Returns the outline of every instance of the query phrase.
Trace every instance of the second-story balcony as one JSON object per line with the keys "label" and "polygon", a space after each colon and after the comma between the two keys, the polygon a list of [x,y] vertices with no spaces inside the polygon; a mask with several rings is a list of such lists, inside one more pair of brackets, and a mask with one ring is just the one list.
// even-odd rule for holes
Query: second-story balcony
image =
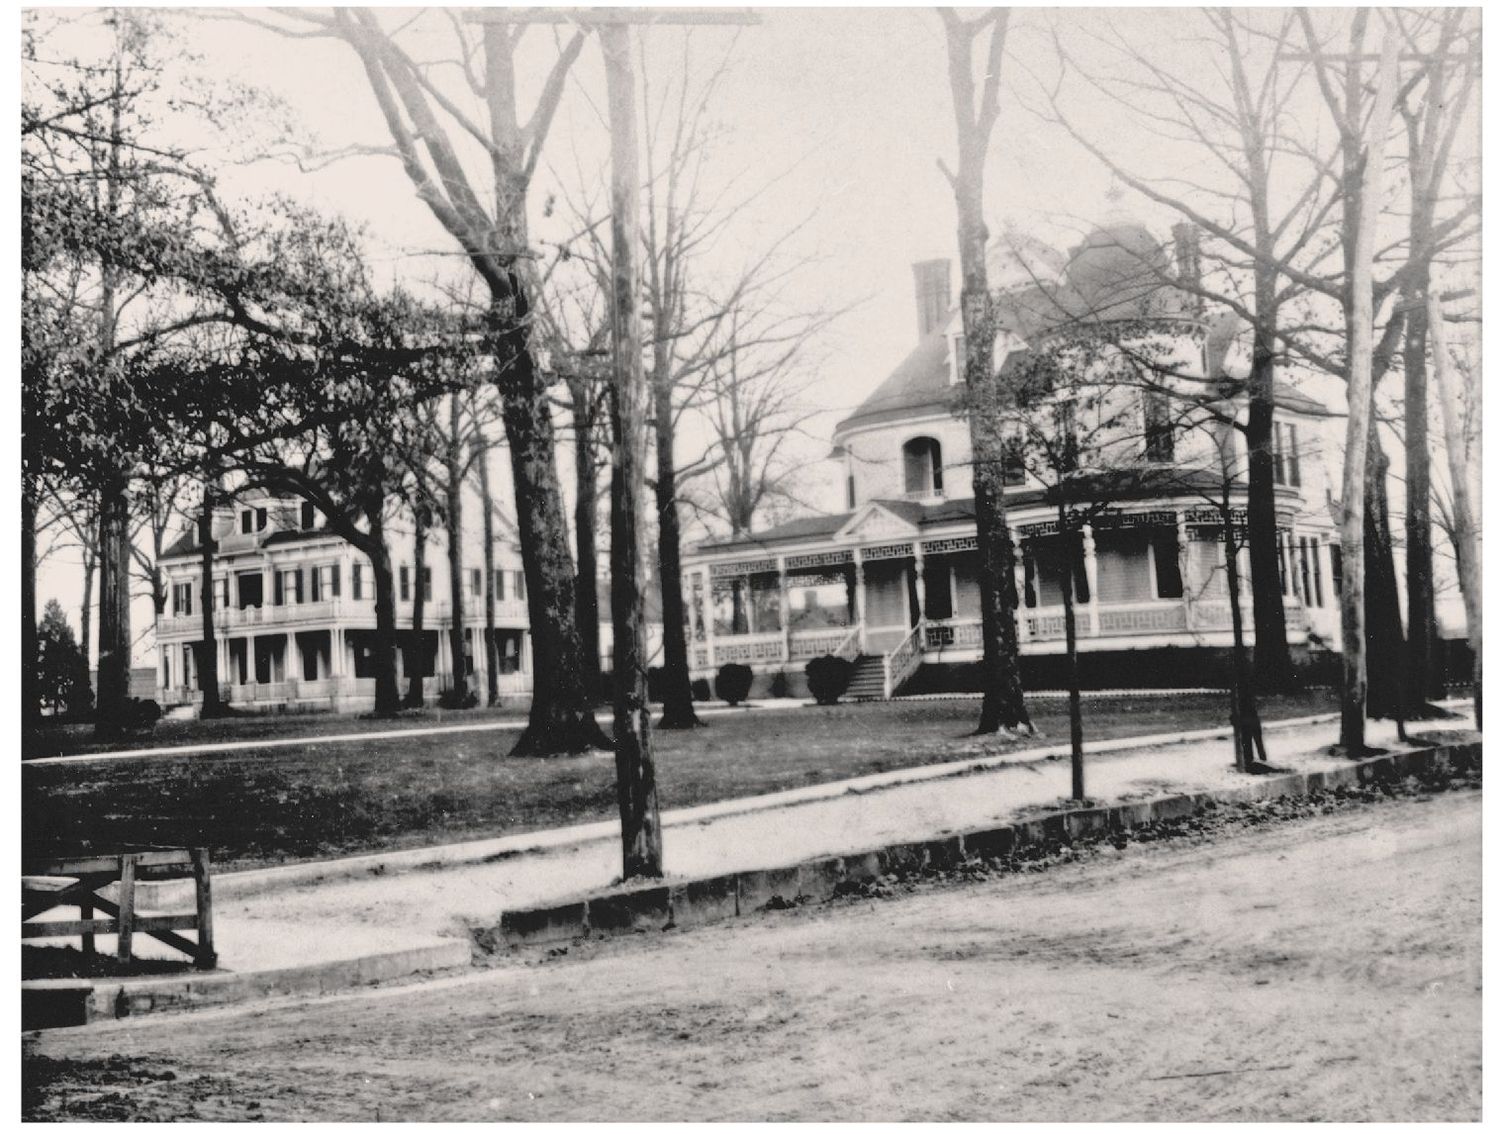
{"label": "second-story balcony", "polygon": [[[293,629],[342,624],[358,627],[374,626],[375,606],[373,599],[341,598],[316,602],[255,606],[217,610],[214,615],[216,632],[253,631],[258,628]],[[158,618],[156,628],[159,637],[199,637],[202,631],[202,615],[196,614],[165,617]],[[495,616],[498,624],[526,624],[527,610],[524,600],[497,600]],[[446,598],[425,601],[424,620],[427,629],[438,628],[450,620],[450,604]],[[467,596],[462,603],[462,616],[466,623],[477,624],[484,621],[485,605],[483,597]],[[399,629],[411,626],[412,603],[397,602],[397,620]]]}

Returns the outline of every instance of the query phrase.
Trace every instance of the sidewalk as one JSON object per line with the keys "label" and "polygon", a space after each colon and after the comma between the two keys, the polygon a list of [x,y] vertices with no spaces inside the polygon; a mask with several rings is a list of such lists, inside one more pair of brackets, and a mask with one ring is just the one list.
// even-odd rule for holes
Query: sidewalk
{"label": "sidewalk", "polygon": [[[227,875],[215,880],[215,933],[223,972],[267,975],[267,992],[279,988],[274,974],[355,960],[408,957],[407,967],[388,965],[375,975],[392,976],[468,963],[472,927],[497,925],[503,911],[554,906],[617,883],[620,870],[619,825],[611,821],[467,844]],[[792,865],[805,860],[936,838],[964,829],[1001,825],[1060,804],[1070,792],[1068,746],[1054,745],[991,758],[890,773],[662,814],[667,881]],[[1230,742],[1207,734],[1137,738],[1089,744],[1085,783],[1093,801],[1111,803],[1233,787],[1249,782],[1230,768]],[[1269,762],[1292,771],[1312,772],[1344,767],[1350,762],[1321,752],[1335,737],[1335,718],[1327,716],[1265,726]],[[173,892],[165,885],[143,904],[162,909],[191,908],[190,891]],[[1396,749],[1391,726],[1374,726],[1370,742]],[[1468,721],[1427,722],[1423,732],[1466,729]],[[142,940],[142,955],[174,956],[165,946]],[[131,980],[142,991],[178,978]]]}
{"label": "sidewalk", "polygon": [[[467,938],[470,925],[493,924],[503,910],[556,904],[615,883],[620,877],[619,823],[611,821],[469,844],[222,876],[216,883],[216,932],[227,957],[239,930],[270,922],[308,926],[349,939],[407,931]],[[938,836],[969,827],[1005,822],[1023,812],[1056,805],[1070,793],[1068,746],[1056,745],[985,760],[895,772],[663,814],[665,871],[678,878],[789,865],[806,859]],[[1088,745],[1087,790],[1095,801],[1121,801],[1228,787],[1246,781],[1231,769],[1229,741],[1153,737]],[[1343,766],[1346,760],[1318,753],[1335,738],[1333,717],[1266,728],[1269,761],[1294,771],[1318,771]],[[191,894],[185,887],[168,906],[187,905]],[[339,876],[352,865],[359,874]]]}

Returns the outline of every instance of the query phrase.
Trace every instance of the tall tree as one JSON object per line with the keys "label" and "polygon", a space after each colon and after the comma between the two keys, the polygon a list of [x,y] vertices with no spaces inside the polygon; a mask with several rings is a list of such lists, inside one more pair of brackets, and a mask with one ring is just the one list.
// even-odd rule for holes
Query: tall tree
{"label": "tall tree", "polygon": [[1343,303],[1347,368],[1347,411],[1340,522],[1343,573],[1341,595],[1343,669],[1341,747],[1352,757],[1364,755],[1368,684],[1366,667],[1365,554],[1366,487],[1373,394],[1374,260],[1384,169],[1384,153],[1396,99],[1399,35],[1386,16],[1375,88],[1370,95],[1364,76],[1364,52],[1369,12],[1362,10],[1351,15],[1346,53],[1330,60],[1307,12],[1300,13],[1320,90],[1338,130],[1341,143],[1343,189],[1341,241],[1345,271]]}
{"label": "tall tree", "polygon": [[[581,647],[574,601],[574,577],[555,456],[554,428],[545,372],[538,367],[531,341],[537,289],[530,242],[527,196],[568,72],[582,47],[585,33],[576,30],[562,47],[545,80],[531,116],[520,119],[515,54],[523,32],[498,21],[480,24],[478,44],[472,27],[453,19],[459,49],[450,62],[485,108],[486,121],[474,119],[434,79],[432,70],[413,58],[370,10],[336,9],[329,13],[298,9],[279,13],[295,25],[294,34],[317,34],[339,38],[356,52],[405,174],[431,212],[460,247],[488,294],[485,323],[512,466],[533,646],[534,688],[528,723],[513,752],[519,755],[544,755],[605,746],[582,679]],[[465,140],[477,143],[491,173],[491,208],[487,208],[458,145]]]}
{"label": "tall tree", "polygon": [[[994,8],[966,20],[949,8],[940,10],[946,34],[949,76],[958,141],[958,164],[953,172],[941,164],[956,201],[962,285],[961,310],[966,353],[965,378],[973,468],[973,486],[979,556],[978,579],[982,620],[982,707],[977,734],[1033,730],[1022,694],[1015,615],[1017,600],[1004,494],[1009,456],[999,421],[1007,400],[993,356],[997,330],[994,298],[987,278],[986,249],[988,234],[983,208],[985,165],[992,131],[999,113],[999,87],[1011,10]],[[978,102],[974,57],[977,39],[985,41],[985,62]]]}
{"label": "tall tree", "polygon": [[[150,136],[163,87],[160,30],[149,14],[113,10],[97,17],[103,48],[98,57],[77,57],[38,48],[41,36],[28,34],[22,132],[23,182],[23,294],[31,301],[25,317],[33,348],[49,343],[47,351],[27,348],[27,431],[37,466],[98,499],[99,515],[98,707],[95,730],[106,737],[118,731],[129,690],[132,638],[130,630],[131,486],[146,460],[173,449],[180,438],[160,422],[164,406],[150,406],[155,335],[176,323],[154,273],[143,266],[143,257],[170,258],[190,242],[202,177],[181,154]],[[61,325],[46,313],[49,305],[69,327],[66,339],[46,335]]]}
{"label": "tall tree", "polygon": [[[1454,50],[1458,44],[1465,48],[1468,14],[1464,9],[1449,9],[1422,17],[1398,14],[1408,47],[1423,54],[1422,86],[1406,87],[1398,104],[1407,139],[1408,244],[1416,263],[1401,292],[1406,321],[1404,344],[1405,552],[1408,639],[1407,684],[1415,703],[1445,694],[1438,654],[1432,540],[1429,411],[1428,317],[1426,301],[1430,286],[1433,237],[1458,131],[1467,118],[1477,71],[1474,53]],[[1417,29],[1432,24],[1437,30],[1430,43]]]}
{"label": "tall tree", "polygon": [[[1469,388],[1464,395],[1459,387],[1440,298],[1433,290],[1427,296],[1427,325],[1433,358],[1451,486],[1452,533],[1456,550],[1458,576],[1465,612],[1468,640],[1473,656],[1473,688],[1474,720],[1477,729],[1482,730],[1482,649],[1483,641],[1481,543],[1472,502],[1472,470],[1481,453],[1469,442],[1474,434],[1466,419],[1473,418],[1476,436],[1480,437],[1480,399],[1479,376],[1472,367],[1466,372]],[[1463,405],[1479,410],[1475,415],[1461,413]]]}
{"label": "tall tree", "polygon": [[[1053,116],[1120,180],[1151,201],[1181,213],[1192,232],[1211,238],[1187,264],[1182,256],[1175,282],[1201,300],[1236,313],[1253,329],[1245,434],[1248,448],[1247,520],[1257,675],[1264,689],[1287,689],[1293,677],[1278,564],[1273,437],[1277,367],[1287,357],[1288,305],[1311,285],[1305,263],[1330,217],[1335,202],[1321,191],[1327,176],[1323,163],[1292,175],[1287,168],[1301,157],[1290,137],[1307,69],[1285,59],[1297,29],[1293,13],[1207,9],[1197,14],[1209,33],[1162,45],[1162,61],[1121,33],[1111,40],[1124,66],[1119,70],[1084,67],[1060,45],[1061,60],[1145,128],[1205,151],[1211,181],[1148,176],[1115,155],[1064,112],[1058,89],[1049,95]],[[1174,64],[1173,56],[1193,44],[1196,52],[1210,48],[1219,64],[1211,81]],[[1201,255],[1214,262],[1228,281],[1214,285],[1198,268]],[[1215,170],[1230,177],[1226,186],[1214,180]]]}

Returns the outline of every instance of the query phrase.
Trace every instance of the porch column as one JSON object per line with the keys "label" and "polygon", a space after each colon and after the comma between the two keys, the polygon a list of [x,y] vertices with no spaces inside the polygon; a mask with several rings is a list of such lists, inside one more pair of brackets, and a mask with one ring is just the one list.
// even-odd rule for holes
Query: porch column
{"label": "porch column", "polygon": [[344,675],[344,629],[336,625],[330,629],[330,652],[329,677],[335,681]]}
{"label": "porch column", "polygon": [[701,600],[705,605],[702,611],[707,662],[707,668],[715,670],[715,621],[713,579],[710,566],[706,565],[702,570],[703,589]]}
{"label": "porch column", "polygon": [[680,583],[682,593],[688,596],[687,609],[687,631],[690,660],[690,668],[693,669],[693,653],[699,638],[700,612],[693,585],[698,578],[698,572],[690,575],[682,575]]}
{"label": "porch column", "polygon": [[1090,614],[1090,628],[1089,633],[1093,636],[1098,636],[1100,631],[1098,611],[1098,584],[1096,552],[1093,530],[1090,524],[1086,523],[1081,526],[1082,550],[1087,584],[1089,591],[1089,599],[1086,606]]}
{"label": "porch column", "polygon": [[1192,588],[1189,570],[1190,562],[1189,544],[1187,527],[1184,511],[1176,510],[1175,517],[1178,561],[1180,570],[1182,593],[1181,599],[1185,613],[1185,626],[1187,630],[1193,629]]}
{"label": "porch column", "polygon": [[864,654],[867,648],[866,625],[866,603],[864,565],[860,549],[853,548],[854,588],[857,624],[859,629],[858,639],[860,652]]}
{"label": "porch column", "polygon": [[918,607],[918,620],[917,625],[922,626],[925,620],[926,602],[926,589],[924,559],[921,542],[915,541],[913,545],[913,567],[915,578],[915,591]]}
{"label": "porch column", "polygon": [[791,607],[787,586],[786,557],[781,555],[777,558],[780,605],[780,624],[783,634],[783,661],[788,662],[792,659],[791,622]]}
{"label": "porch column", "polygon": [[[1017,640],[1020,644],[1029,640],[1027,618],[1019,613],[1026,608],[1025,602],[1026,590],[1026,572],[1023,555],[1022,541],[1016,529],[1009,526],[1006,531],[1012,549],[1015,596],[1014,608],[1010,611],[1005,609],[1004,603],[1003,617],[1013,617],[1016,623]],[[979,569],[981,552],[978,545],[977,560]]]}

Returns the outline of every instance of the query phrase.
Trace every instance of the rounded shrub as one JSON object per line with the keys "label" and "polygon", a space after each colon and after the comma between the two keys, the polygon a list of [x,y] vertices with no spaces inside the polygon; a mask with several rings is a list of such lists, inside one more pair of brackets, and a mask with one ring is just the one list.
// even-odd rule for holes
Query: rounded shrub
{"label": "rounded shrub", "polygon": [[745,701],[750,691],[753,679],[753,671],[749,666],[737,663],[727,663],[719,668],[715,682],[715,694],[728,704],[734,706]]}
{"label": "rounded shrub", "polygon": [[130,698],[125,702],[123,714],[123,724],[126,729],[133,731],[152,731],[161,718],[162,711],[158,702],[153,699]]}
{"label": "rounded shrub", "polygon": [[691,684],[691,691],[694,701],[705,702],[711,700],[713,695],[709,681],[704,678],[695,678]]}
{"label": "rounded shrub", "polygon": [[788,676],[784,671],[780,670],[772,676],[769,688],[769,694],[770,698],[782,699],[789,698],[791,694]]}
{"label": "rounded shrub", "polygon": [[813,659],[805,666],[810,693],[820,705],[831,705],[836,703],[849,687],[853,674],[853,666],[846,659],[827,654]]}

